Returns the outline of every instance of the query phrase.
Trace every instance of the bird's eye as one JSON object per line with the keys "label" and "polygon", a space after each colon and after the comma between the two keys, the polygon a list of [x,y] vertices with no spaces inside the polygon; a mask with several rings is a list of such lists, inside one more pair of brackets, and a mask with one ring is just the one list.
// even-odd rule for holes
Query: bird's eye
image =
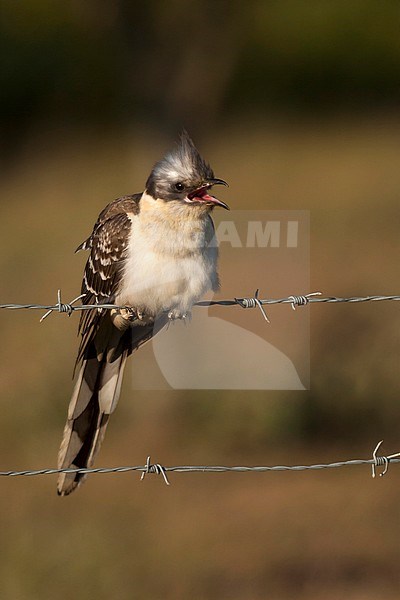
{"label": "bird's eye", "polygon": [[184,185],[182,182],[177,182],[175,185],[175,189],[178,191],[183,191],[185,186]]}

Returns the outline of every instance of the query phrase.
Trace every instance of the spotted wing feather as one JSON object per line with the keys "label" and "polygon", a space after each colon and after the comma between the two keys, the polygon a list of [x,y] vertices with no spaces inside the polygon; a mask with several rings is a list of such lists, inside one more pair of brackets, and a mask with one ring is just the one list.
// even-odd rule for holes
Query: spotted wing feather
{"label": "spotted wing feather", "polygon": [[[89,249],[90,253],[86,265],[83,279],[81,293],[85,295],[81,301],[85,304],[92,304],[113,303],[118,289],[125,260],[131,227],[130,214],[138,214],[140,194],[132,196],[125,196],[111,203],[101,212],[90,237],[78,249]],[[79,331],[82,336],[77,361],[83,357],[87,348],[98,330],[104,312],[100,308],[82,312],[79,327]]]}

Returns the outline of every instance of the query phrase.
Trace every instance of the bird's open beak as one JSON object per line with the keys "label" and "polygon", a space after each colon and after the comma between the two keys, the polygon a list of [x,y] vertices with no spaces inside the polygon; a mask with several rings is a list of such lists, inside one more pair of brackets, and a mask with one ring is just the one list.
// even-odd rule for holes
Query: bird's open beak
{"label": "bird's open beak", "polygon": [[209,186],[218,185],[223,185],[227,187],[229,187],[229,186],[227,182],[221,179],[215,178],[211,179],[208,179],[207,182]]}
{"label": "bird's open beak", "polygon": [[200,203],[217,206],[230,210],[228,205],[215,197],[207,193],[209,188],[210,188],[214,185],[221,185],[228,186],[227,182],[221,179],[214,178],[212,179],[208,179],[206,183],[200,188],[195,190],[188,194],[186,201],[190,203]]}

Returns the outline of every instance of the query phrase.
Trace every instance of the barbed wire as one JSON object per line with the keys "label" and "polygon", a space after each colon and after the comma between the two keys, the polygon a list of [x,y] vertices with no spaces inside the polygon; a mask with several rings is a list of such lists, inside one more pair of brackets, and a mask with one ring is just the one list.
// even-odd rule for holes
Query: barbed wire
{"label": "barbed wire", "polygon": [[[321,292],[314,292],[303,295],[292,295],[282,298],[271,298],[259,299],[259,290],[257,289],[254,296],[222,300],[198,301],[194,306],[206,307],[215,306],[239,306],[242,308],[258,308],[262,314],[263,318],[269,323],[269,319],[263,307],[266,305],[283,304],[290,304],[294,311],[297,307],[313,303],[356,303],[390,301],[400,301],[400,295],[378,295],[343,297],[321,297]],[[114,309],[126,309],[131,310],[131,308],[126,306],[121,306],[109,303],[83,304],[74,304],[83,298],[84,294],[78,296],[68,303],[63,303],[61,299],[61,291],[58,289],[57,299],[57,303],[51,305],[33,304],[16,304],[12,303],[0,305],[0,309],[19,310],[17,309],[40,310],[46,311],[39,321],[41,322],[53,312],[64,313],[70,315],[76,311],[83,311],[97,309],[111,310]]]}
{"label": "barbed wire", "polygon": [[396,463],[400,463],[400,452],[387,456],[378,456],[378,451],[383,441],[382,439],[376,446],[370,459],[356,459],[320,464],[287,466],[283,465],[267,466],[248,466],[196,465],[164,466],[159,463],[150,463],[150,456],[148,457],[145,465],[113,467],[105,468],[70,468],[9,471],[0,471],[0,476],[7,476],[11,477],[22,476],[29,476],[48,475],[64,473],[69,474],[98,474],[121,473],[138,471],[142,473],[141,480],[148,474],[157,474],[162,476],[166,484],[171,485],[166,474],[170,472],[178,473],[191,472],[199,472],[204,473],[211,472],[215,473],[230,472],[253,472],[290,471],[320,470],[348,466],[371,465],[372,471],[372,478],[376,477],[378,467],[383,467],[383,471],[379,474],[381,477],[388,472],[389,464]]}
{"label": "barbed wire", "polygon": [[[196,465],[164,466],[159,463],[151,464],[149,456],[145,465],[98,468],[66,468],[56,469],[52,468],[32,470],[8,471],[0,471],[0,476],[33,476],[66,473],[94,474],[99,473],[120,473],[137,471],[142,473],[141,480],[149,473],[161,474],[166,484],[169,485],[167,472],[181,473],[186,472],[212,472],[216,473],[227,472],[258,472],[318,470],[348,466],[371,465],[373,478],[375,478],[377,467],[384,466],[380,476],[387,474],[389,463],[400,463],[400,452],[387,456],[378,456],[377,453],[383,441],[380,441],[375,448],[371,459],[354,459],[329,463],[287,466],[283,465],[267,466],[248,466]],[[321,292],[314,292],[303,295],[292,295],[282,298],[259,299],[259,288],[252,297],[246,297],[223,300],[200,301],[194,304],[201,307],[218,306],[239,306],[243,308],[259,308],[265,321],[270,322],[263,305],[290,304],[294,311],[296,307],[314,303],[355,303],[385,301],[400,301],[400,295],[382,295],[339,297],[321,297]],[[66,313],[69,317],[75,311],[81,311],[97,309],[112,310],[131,309],[130,307],[117,305],[109,303],[99,303],[87,305],[75,303],[84,297],[84,294],[78,296],[68,303],[63,303],[61,297],[61,290],[58,290],[57,303],[52,305],[32,304],[1,304],[0,309],[16,310],[21,309],[46,311],[39,321],[41,322],[53,312]]]}

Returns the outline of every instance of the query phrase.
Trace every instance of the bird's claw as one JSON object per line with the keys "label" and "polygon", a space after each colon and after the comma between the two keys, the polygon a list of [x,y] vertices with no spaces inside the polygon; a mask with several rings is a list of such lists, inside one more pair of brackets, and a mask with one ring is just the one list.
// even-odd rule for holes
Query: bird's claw
{"label": "bird's claw", "polygon": [[171,321],[176,320],[180,320],[189,321],[191,317],[191,313],[189,312],[182,312],[177,309],[173,309],[168,312],[168,319]]}
{"label": "bird's claw", "polygon": [[135,311],[134,307],[126,306],[125,307],[120,309],[120,315],[125,319],[129,321],[133,321],[137,319],[141,319],[142,317],[142,313],[139,317],[139,312]]}
{"label": "bird's claw", "polygon": [[132,323],[138,319],[136,311],[131,307],[125,306],[124,308],[116,309],[112,309],[110,312],[111,319],[115,327],[122,331],[126,330],[130,325]]}

